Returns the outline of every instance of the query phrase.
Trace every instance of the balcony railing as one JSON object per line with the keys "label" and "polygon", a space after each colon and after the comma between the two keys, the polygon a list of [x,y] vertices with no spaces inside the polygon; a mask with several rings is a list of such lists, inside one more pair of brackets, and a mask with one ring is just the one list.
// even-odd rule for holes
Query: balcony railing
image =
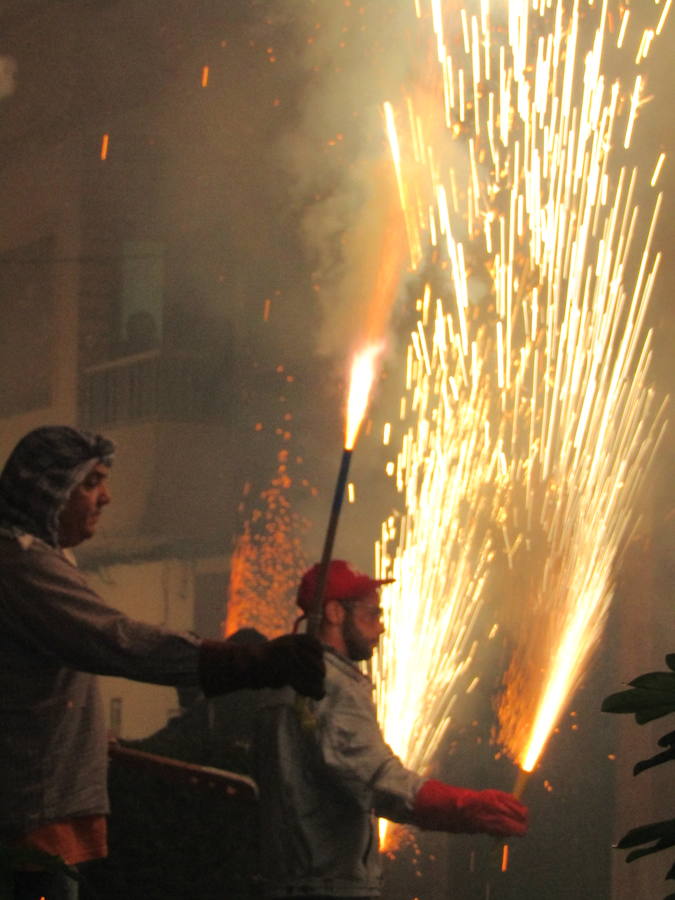
{"label": "balcony railing", "polygon": [[82,427],[90,428],[145,421],[183,421],[208,419],[222,411],[222,392],[214,365],[198,355],[153,349],[144,352],[88,367],[80,373],[79,414]]}

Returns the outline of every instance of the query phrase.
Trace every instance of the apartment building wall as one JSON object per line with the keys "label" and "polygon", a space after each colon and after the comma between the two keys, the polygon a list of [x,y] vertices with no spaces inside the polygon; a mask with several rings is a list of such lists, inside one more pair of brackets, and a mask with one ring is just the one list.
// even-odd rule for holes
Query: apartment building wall
{"label": "apartment building wall", "polygon": [[[230,412],[237,399],[231,380],[235,348],[227,314],[235,292],[234,273],[214,300],[186,253],[169,252],[198,226],[190,216],[173,217],[165,168],[166,130],[155,131],[152,124],[175,113],[171,71],[161,65],[168,52],[163,36],[149,30],[145,55],[135,54],[132,70],[110,67],[133,5],[33,4],[4,5],[0,11],[1,51],[18,57],[17,92],[1,106],[0,129],[0,462],[26,431],[44,424],[69,423],[104,433],[118,445],[110,484],[114,501],[104,512],[99,535],[76,551],[92,585],[108,603],[140,619],[180,630],[200,629],[215,638],[225,614],[230,545],[239,491],[236,430]],[[110,727],[125,737],[142,737],[161,727],[180,705],[176,690],[101,678]],[[151,330],[129,332],[129,317],[139,313],[151,318]],[[110,157],[101,151],[102,134],[111,133]],[[199,185],[193,214],[200,217]],[[189,286],[193,280],[201,283],[196,294]]]}
{"label": "apartment building wall", "polygon": [[[4,270],[9,303],[5,298],[0,314],[3,377],[0,383],[0,452],[4,457],[23,433],[41,424],[75,420],[77,405],[77,302],[79,286],[79,229],[78,176],[65,144],[41,159],[33,155],[0,168],[0,193],[4,212],[0,218],[0,279]],[[32,403],[23,407],[17,403],[17,393],[22,390],[21,382],[34,383],[38,374],[47,386]]]}
{"label": "apartment building wall", "polygon": [[[181,632],[190,632],[197,628],[201,635],[217,637],[225,611],[228,571],[222,558],[185,559],[168,558],[159,560],[104,566],[97,571],[88,573],[89,582],[105,601],[129,615]],[[149,685],[117,678],[101,677],[100,682],[104,705],[110,729],[116,736],[128,739],[138,739],[158,731],[170,717],[179,713],[189,691],[182,695],[173,687]]]}

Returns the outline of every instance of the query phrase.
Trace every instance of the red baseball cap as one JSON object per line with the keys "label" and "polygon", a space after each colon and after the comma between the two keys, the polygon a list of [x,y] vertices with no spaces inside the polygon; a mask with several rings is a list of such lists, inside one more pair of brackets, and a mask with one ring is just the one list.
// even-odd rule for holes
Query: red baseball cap
{"label": "red baseball cap", "polygon": [[[327,601],[358,599],[366,596],[384,584],[392,583],[395,579],[374,579],[351,568],[346,560],[333,560],[329,563],[323,599],[324,605]],[[315,564],[303,574],[297,596],[297,603],[304,613],[308,613],[314,601],[319,578],[320,564]]]}

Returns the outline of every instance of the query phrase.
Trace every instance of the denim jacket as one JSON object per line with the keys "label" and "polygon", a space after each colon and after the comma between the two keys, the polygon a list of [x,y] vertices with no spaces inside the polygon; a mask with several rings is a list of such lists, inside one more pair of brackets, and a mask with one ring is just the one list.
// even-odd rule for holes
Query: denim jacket
{"label": "denim jacket", "polygon": [[307,895],[342,897],[380,896],[381,872],[376,815],[400,822],[410,821],[414,800],[424,778],[405,768],[384,740],[376,718],[371,683],[353,663],[326,647],[326,698],[313,704],[309,723],[291,688],[267,692],[258,719],[256,747],[256,775],[260,789],[262,865],[266,896],[277,898]]}
{"label": "denim jacket", "polygon": [[28,534],[0,533],[0,829],[5,833],[21,834],[49,821],[80,815],[107,813],[107,735],[95,674],[103,674],[168,685],[197,685],[198,639],[134,621],[104,604],[63,552]]}

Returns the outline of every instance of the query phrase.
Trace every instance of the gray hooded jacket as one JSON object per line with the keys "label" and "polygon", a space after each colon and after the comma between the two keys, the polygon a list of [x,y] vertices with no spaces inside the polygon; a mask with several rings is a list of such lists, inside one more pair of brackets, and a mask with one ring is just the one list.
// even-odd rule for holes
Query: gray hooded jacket
{"label": "gray hooded jacket", "polygon": [[307,725],[291,688],[267,692],[258,720],[256,777],[260,788],[262,861],[266,896],[275,898],[317,895],[336,897],[375,897],[381,895],[381,870],[376,815],[400,822],[410,822],[415,796],[425,779],[404,767],[384,740],[376,718],[371,683],[353,663],[326,647],[326,698],[312,706],[314,721]]}
{"label": "gray hooded jacket", "polygon": [[62,426],[33,431],[18,444],[0,476],[0,828],[5,835],[20,835],[52,820],[107,812],[107,738],[95,674],[122,676],[141,681],[175,685],[197,685],[198,639],[135,621],[105,605],[57,545],[57,518],[71,491],[98,461],[110,463],[113,447],[107,440]]}

